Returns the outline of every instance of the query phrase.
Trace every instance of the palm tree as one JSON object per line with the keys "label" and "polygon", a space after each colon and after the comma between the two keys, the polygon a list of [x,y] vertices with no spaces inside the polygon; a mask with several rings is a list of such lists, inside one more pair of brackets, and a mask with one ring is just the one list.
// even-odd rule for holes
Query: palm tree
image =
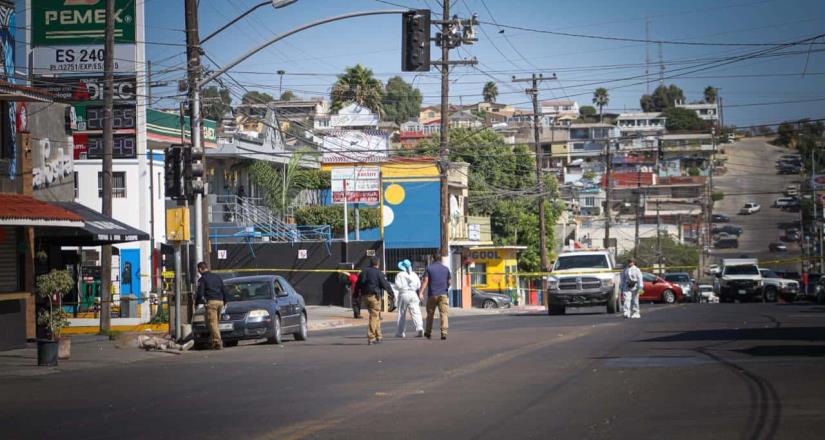
{"label": "palm tree", "polygon": [[595,90],[593,96],[592,103],[596,105],[599,109],[600,117],[600,122],[603,122],[603,107],[609,104],[609,97],[607,89],[600,87]]}
{"label": "palm tree", "polygon": [[382,111],[383,87],[381,82],[374,78],[372,70],[359,64],[353,67],[348,67],[343,75],[339,75],[337,81],[334,85],[331,92],[332,110],[336,111],[342,108],[345,104],[354,102],[361,106],[368,108],[379,115]]}
{"label": "palm tree", "polygon": [[706,103],[712,104],[716,102],[717,98],[717,89],[711,86],[707,86],[704,90],[704,98]]}
{"label": "palm tree", "polygon": [[497,97],[498,93],[497,87],[496,83],[492,81],[488,81],[483,88],[483,97],[484,101],[490,103],[494,103]]}

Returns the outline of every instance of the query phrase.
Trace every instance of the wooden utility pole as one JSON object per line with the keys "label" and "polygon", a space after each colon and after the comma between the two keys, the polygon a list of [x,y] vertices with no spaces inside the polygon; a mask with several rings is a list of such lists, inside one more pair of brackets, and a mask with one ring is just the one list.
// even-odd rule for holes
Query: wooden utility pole
{"label": "wooden utility pole", "polygon": [[[546,239],[545,200],[543,174],[543,153],[540,140],[540,128],[541,113],[539,103],[539,91],[538,86],[541,81],[557,79],[555,75],[546,78],[541,74],[533,73],[531,77],[519,79],[513,77],[513,82],[530,82],[532,87],[524,91],[531,96],[533,107],[533,132],[536,161],[536,173],[538,196],[537,200],[539,220],[539,235],[540,261],[541,271],[546,271],[549,269]],[[542,286],[544,291],[544,280],[542,277]],[[550,128],[552,133],[552,125]]]}
{"label": "wooden utility pole", "polygon": [[641,166],[637,170],[637,178],[636,199],[635,222],[634,250],[634,259],[638,260],[639,254],[640,239],[639,234],[640,213],[641,203]]}
{"label": "wooden utility pole", "polygon": [[605,155],[606,161],[605,184],[605,203],[604,207],[605,229],[605,233],[603,245],[604,249],[609,249],[610,245],[611,207],[612,203],[611,196],[612,157],[610,141],[608,138],[605,145],[606,151]]}
{"label": "wooden utility pole", "polygon": [[[104,64],[104,110],[103,133],[102,184],[102,214],[107,217],[112,217],[112,197],[113,111],[114,30],[115,12],[115,0],[106,0],[105,7]],[[111,328],[111,285],[112,245],[103,245],[101,251],[101,295],[100,328],[101,332],[108,332]]]}

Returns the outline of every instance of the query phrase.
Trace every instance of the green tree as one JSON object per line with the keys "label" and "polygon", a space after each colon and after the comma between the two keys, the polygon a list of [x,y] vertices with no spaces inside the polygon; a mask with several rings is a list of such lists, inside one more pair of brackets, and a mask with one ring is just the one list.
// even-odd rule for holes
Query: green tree
{"label": "green tree", "polygon": [[596,115],[597,111],[595,107],[587,105],[580,107],[579,112],[582,117],[585,118],[591,117]]}
{"label": "green tree", "polygon": [[592,100],[592,103],[596,105],[599,109],[600,121],[603,121],[603,109],[609,102],[609,96],[608,92],[606,88],[598,87],[594,92]]}
{"label": "green tree", "polygon": [[[339,234],[343,233],[343,205],[337,204],[336,205],[320,206],[310,206],[299,208],[295,210],[295,220],[298,225],[329,225],[332,229],[334,233]],[[380,227],[380,214],[378,208],[367,208],[361,207],[359,210],[359,225],[361,230]],[[348,214],[348,227],[350,232],[354,231],[355,225],[355,218],[354,209],[349,209]]]}
{"label": "green tree", "polygon": [[295,152],[286,165],[274,164],[270,162],[257,160],[250,164],[248,169],[251,179],[263,190],[265,203],[276,212],[284,212],[301,190],[308,189],[317,189],[330,188],[330,173],[302,166],[302,162],[305,156],[305,152]]}
{"label": "green tree", "polygon": [[382,114],[383,87],[381,82],[374,78],[372,70],[359,64],[355,66],[346,68],[345,74],[339,76],[331,91],[332,111],[338,111],[345,105],[354,102],[361,106],[368,108],[378,114]]}
{"label": "green tree", "polygon": [[421,93],[418,89],[413,87],[399,76],[394,76],[388,80],[382,104],[385,119],[400,124],[409,120],[414,117],[418,116],[422,101],[422,97]]}
{"label": "green tree", "polygon": [[707,123],[698,116],[695,111],[678,107],[671,107],[663,110],[663,115],[666,119],[666,127],[668,131],[699,131],[707,129]]}
{"label": "green tree", "polygon": [[[699,258],[699,248],[694,245],[689,245],[681,244],[676,241],[666,232],[662,231],[660,243],[656,238],[640,238],[637,262],[637,266],[644,268],[649,268],[658,264],[660,260],[659,249],[659,244],[661,244],[661,260],[665,266],[671,267],[675,270],[682,270],[686,267],[694,267],[698,266]],[[624,253],[619,257],[619,261],[626,261],[634,256],[635,248]]]}
{"label": "green tree", "polygon": [[704,98],[705,102],[710,104],[715,103],[717,99],[718,93],[717,89],[711,86],[707,86],[704,90]]}
{"label": "green tree", "polygon": [[643,110],[647,112],[660,112],[675,106],[676,102],[682,102],[685,98],[682,89],[675,85],[672,84],[668,86],[662,85],[656,88],[651,95],[643,95],[640,100],[640,104]]}
{"label": "green tree", "polygon": [[490,103],[494,103],[498,95],[498,91],[496,83],[492,81],[488,81],[483,88],[483,101]]}
{"label": "green tree", "polygon": [[275,100],[274,97],[269,94],[264,92],[255,91],[251,91],[244,94],[241,99],[242,104],[265,104]]}
{"label": "green tree", "polygon": [[291,91],[289,90],[283,92],[280,96],[280,100],[283,101],[288,101],[299,100],[300,98]]}
{"label": "green tree", "polygon": [[215,121],[221,121],[226,114],[231,110],[231,98],[229,90],[224,88],[219,89],[217,86],[211,86],[204,89],[202,95],[202,100],[203,104],[202,109],[203,117]]}
{"label": "green tree", "polygon": [[795,129],[793,124],[789,122],[783,122],[778,126],[777,131],[777,137],[776,142],[780,145],[787,147],[790,147],[795,140]]}

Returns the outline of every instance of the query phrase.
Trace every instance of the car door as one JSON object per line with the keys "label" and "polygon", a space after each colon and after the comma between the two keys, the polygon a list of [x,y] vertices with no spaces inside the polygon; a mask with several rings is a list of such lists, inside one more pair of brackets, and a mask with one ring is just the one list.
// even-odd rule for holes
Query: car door
{"label": "car door", "polygon": [[291,319],[294,325],[300,325],[301,302],[296,291],[285,279],[281,278],[279,281],[284,290],[289,294],[290,313]]}
{"label": "car door", "polygon": [[643,293],[640,296],[640,300],[655,300],[659,298],[659,291],[658,286],[656,282],[657,276],[647,273],[643,273],[644,289]]}
{"label": "car door", "polygon": [[276,278],[273,283],[273,287],[275,291],[275,298],[279,314],[281,317],[281,322],[282,328],[295,325],[292,307],[294,307],[290,303],[290,298],[289,291],[284,288],[279,279]]}

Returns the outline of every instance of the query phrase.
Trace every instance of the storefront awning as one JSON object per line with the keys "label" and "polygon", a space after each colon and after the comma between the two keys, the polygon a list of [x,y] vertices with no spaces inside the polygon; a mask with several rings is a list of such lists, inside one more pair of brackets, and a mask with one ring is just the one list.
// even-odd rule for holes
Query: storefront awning
{"label": "storefront awning", "polygon": [[50,93],[42,89],[14,84],[10,83],[6,81],[0,80],[0,101],[31,102],[54,102],[54,97]]}
{"label": "storefront awning", "polygon": [[79,214],[58,206],[38,200],[31,196],[9,193],[0,194],[0,226],[18,226],[51,227],[78,228],[84,225],[83,219]]}
{"label": "storefront awning", "polygon": [[92,246],[145,240],[149,240],[149,234],[100,213],[90,208],[75,202],[52,202],[50,203],[82,217],[83,223],[80,228],[52,230],[39,234],[39,236],[48,238],[59,239],[62,246]]}

